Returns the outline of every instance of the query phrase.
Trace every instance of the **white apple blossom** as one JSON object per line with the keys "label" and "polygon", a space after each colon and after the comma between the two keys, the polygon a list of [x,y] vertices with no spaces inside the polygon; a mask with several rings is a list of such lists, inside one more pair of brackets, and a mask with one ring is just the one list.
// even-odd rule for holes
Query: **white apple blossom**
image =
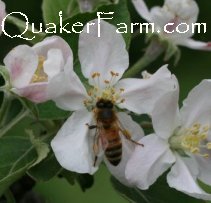
{"label": "white apple blossom", "polygon": [[[163,7],[155,6],[149,10],[145,4],[144,0],[132,0],[135,7],[140,16],[148,22],[154,23],[155,27],[155,32],[159,31],[159,36],[172,42],[172,44],[185,46],[194,49],[207,50],[211,50],[211,42],[204,42],[196,41],[190,37],[194,36],[194,32],[192,29],[193,23],[196,23],[198,16],[199,10],[198,6],[194,0],[165,0]],[[189,28],[187,32],[185,32],[188,24]],[[179,32],[176,30],[178,25]],[[184,22],[186,24],[180,24]],[[166,31],[164,28],[166,25]],[[203,25],[200,29],[202,30]],[[183,32],[185,33],[178,33]]]}
{"label": "white apple blossom", "polygon": [[[80,81],[74,73],[67,75],[70,84],[61,76],[60,81],[64,83],[61,86],[51,85],[52,94],[57,94],[55,101],[58,106],[66,110],[75,111],[65,123],[51,143],[52,148],[58,161],[65,169],[76,172],[93,174],[98,168],[99,164],[103,158],[103,153],[99,154],[98,161],[94,167],[94,154],[93,147],[95,130],[89,130],[86,124],[97,124],[95,118],[94,110],[99,99],[104,99],[112,102],[118,118],[124,127],[132,135],[132,139],[136,140],[143,136],[143,132],[139,126],[124,112],[117,112],[117,107],[137,113],[147,113],[151,112],[154,104],[165,92],[172,91],[175,87],[175,80],[166,67],[163,67],[154,74],[150,75],[148,79],[120,79],[127,68],[129,64],[129,59],[124,40],[122,35],[116,33],[116,28],[112,25],[104,21],[101,22],[101,37],[97,36],[98,29],[97,26],[97,20],[93,20],[95,24],[92,28],[89,33],[84,32],[80,34],[79,41],[79,58],[81,65],[81,69],[84,76],[88,81],[91,86],[87,92]],[[106,159],[104,159],[112,174],[116,176],[121,182],[125,182],[124,170],[126,163],[134,148],[134,144],[130,142],[120,133],[123,144],[123,153],[122,160],[118,166],[114,167]],[[60,88],[66,89],[67,94],[60,94]],[[70,86],[73,89],[70,91]]]}
{"label": "white apple blossom", "polygon": [[73,60],[72,52],[67,43],[61,38],[57,36],[53,36],[47,38],[41,42],[31,47],[27,45],[20,45],[11,50],[4,59],[4,63],[9,72],[10,76],[11,85],[12,85],[11,91],[34,102],[38,103],[46,101],[52,98],[48,94],[48,86],[50,81],[56,79],[71,71]]}
{"label": "white apple blossom", "polygon": [[211,178],[210,174],[211,162],[211,136],[210,132],[211,122],[211,104],[210,100],[211,90],[211,80],[204,80],[190,92],[182,107],[179,112],[178,105],[178,98],[179,92],[178,88],[173,92],[168,93],[162,98],[158,102],[152,113],[152,121],[155,133],[147,136],[140,140],[144,145],[143,149],[136,148],[127,165],[126,170],[126,176],[129,182],[141,189],[148,189],[157,179],[161,175],[166,171],[171,168],[171,169],[167,176],[167,181],[169,186],[196,198],[207,200],[211,200],[211,195],[202,190],[197,181],[198,179],[211,186]]}
{"label": "white apple blossom", "polygon": [[0,36],[2,32],[2,22],[6,15],[5,4],[4,2],[0,0]]}

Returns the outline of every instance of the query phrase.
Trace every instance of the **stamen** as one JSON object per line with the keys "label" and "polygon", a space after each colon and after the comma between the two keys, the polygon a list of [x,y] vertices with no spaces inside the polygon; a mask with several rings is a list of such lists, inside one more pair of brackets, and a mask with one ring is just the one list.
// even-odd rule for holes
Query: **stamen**
{"label": "stamen", "polygon": [[203,154],[201,153],[201,149],[205,148],[203,149],[211,150],[211,142],[207,142],[208,133],[210,129],[210,126],[207,125],[205,126],[200,125],[202,124],[196,123],[191,127],[186,129],[181,130],[181,129],[177,131],[177,134],[171,138],[169,142],[170,142],[172,148],[177,149],[183,150],[186,152],[191,152],[191,153],[199,155],[206,158],[209,157],[209,154]]}
{"label": "stamen", "polygon": [[118,77],[119,75],[119,73],[116,73],[112,71],[110,71],[112,77]]}
{"label": "stamen", "polygon": [[47,82],[48,78],[48,76],[44,71],[43,65],[45,61],[45,57],[41,56],[39,56],[38,61],[38,65],[36,70],[32,78],[30,83],[45,82]]}
{"label": "stamen", "polygon": [[201,154],[199,155],[205,158],[209,158],[210,157],[209,154]]}
{"label": "stamen", "polygon": [[[90,98],[85,101],[84,104],[88,109],[92,109],[96,106],[96,102],[102,99],[111,101],[114,105],[122,103],[126,100],[122,98],[121,97],[121,93],[125,91],[124,88],[116,89],[115,88],[113,85],[114,82],[116,82],[115,78],[119,76],[119,73],[113,72],[115,71],[110,71],[111,77],[109,81],[109,79],[101,80],[100,76],[101,76],[99,72],[93,72],[91,75],[91,77],[93,81],[93,87],[92,89],[88,91],[88,95]],[[101,83],[99,82],[103,81],[106,84],[104,88],[102,89]]]}
{"label": "stamen", "polygon": [[207,149],[211,150],[211,142],[208,142],[206,145]]}
{"label": "stamen", "polygon": [[94,72],[92,75],[92,77],[93,79],[97,77],[100,77],[100,73],[98,72]]}

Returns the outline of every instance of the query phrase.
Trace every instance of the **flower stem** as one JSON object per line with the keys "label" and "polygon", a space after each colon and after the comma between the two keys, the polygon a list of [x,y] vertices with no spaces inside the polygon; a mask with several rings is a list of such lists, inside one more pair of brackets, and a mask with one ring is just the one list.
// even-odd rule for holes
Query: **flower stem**
{"label": "flower stem", "polygon": [[30,113],[29,112],[28,110],[22,110],[16,117],[3,128],[1,129],[0,134],[0,138],[4,135],[14,126],[26,116]]}
{"label": "flower stem", "polygon": [[9,94],[5,92],[3,98],[2,105],[1,103],[0,116],[0,127],[2,126],[7,117],[8,110],[10,106],[11,100],[10,94]]}
{"label": "flower stem", "polygon": [[127,70],[123,76],[123,78],[128,78],[133,77],[140,73],[144,68],[155,60],[163,53],[164,49],[164,48],[158,41],[154,40],[153,40],[148,47],[143,57],[138,60],[131,68]]}

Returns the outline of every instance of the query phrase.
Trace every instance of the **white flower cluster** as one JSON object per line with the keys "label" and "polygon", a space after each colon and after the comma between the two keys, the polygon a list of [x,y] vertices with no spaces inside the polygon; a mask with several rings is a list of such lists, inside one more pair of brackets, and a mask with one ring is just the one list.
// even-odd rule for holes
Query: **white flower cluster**
{"label": "white flower cluster", "polygon": [[[188,47],[193,49],[206,50],[211,50],[211,42],[207,42],[209,43],[197,41],[191,38],[194,34],[193,30],[190,29],[186,32],[182,34],[178,32],[175,32],[176,27],[180,24],[180,30],[186,31],[187,26],[191,27],[197,21],[199,10],[198,6],[194,0],[165,0],[163,7],[155,6],[149,10],[145,4],[144,0],[132,0],[135,7],[140,16],[148,22],[150,23],[154,23],[157,29],[161,31],[159,34],[160,37],[168,40],[174,44]],[[167,32],[162,31],[167,24]]]}

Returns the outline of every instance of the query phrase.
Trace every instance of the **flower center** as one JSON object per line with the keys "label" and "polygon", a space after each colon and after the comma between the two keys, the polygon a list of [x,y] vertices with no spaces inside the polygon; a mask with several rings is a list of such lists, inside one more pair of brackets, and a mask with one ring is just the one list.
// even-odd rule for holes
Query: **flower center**
{"label": "flower center", "polygon": [[46,82],[48,81],[48,77],[46,73],[45,74],[43,66],[45,59],[45,57],[41,56],[39,56],[38,61],[38,65],[36,70],[32,78],[30,83]]}
{"label": "flower center", "polygon": [[119,76],[119,74],[112,71],[110,72],[111,76],[110,80],[104,80],[105,85],[104,88],[101,88],[100,85],[100,79],[101,75],[99,72],[95,72],[92,74],[93,86],[88,92],[89,98],[88,97],[85,101],[84,99],[84,105],[90,110],[94,108],[98,100],[102,99],[111,101],[114,105],[117,104],[122,103],[126,100],[122,98],[121,95],[124,91],[124,89],[123,88],[119,89],[116,89],[113,84],[115,80],[115,78]]}
{"label": "flower center", "polygon": [[196,123],[189,128],[183,129],[178,129],[175,134],[175,135],[172,136],[169,141],[171,148],[175,150],[182,151],[186,154],[190,153],[195,154],[202,156],[206,158],[209,157],[208,153],[203,153],[203,149],[207,150],[211,150],[211,142],[208,142],[207,137],[208,139],[208,133],[210,129],[210,126],[206,125],[204,125],[204,126],[198,123]]}

